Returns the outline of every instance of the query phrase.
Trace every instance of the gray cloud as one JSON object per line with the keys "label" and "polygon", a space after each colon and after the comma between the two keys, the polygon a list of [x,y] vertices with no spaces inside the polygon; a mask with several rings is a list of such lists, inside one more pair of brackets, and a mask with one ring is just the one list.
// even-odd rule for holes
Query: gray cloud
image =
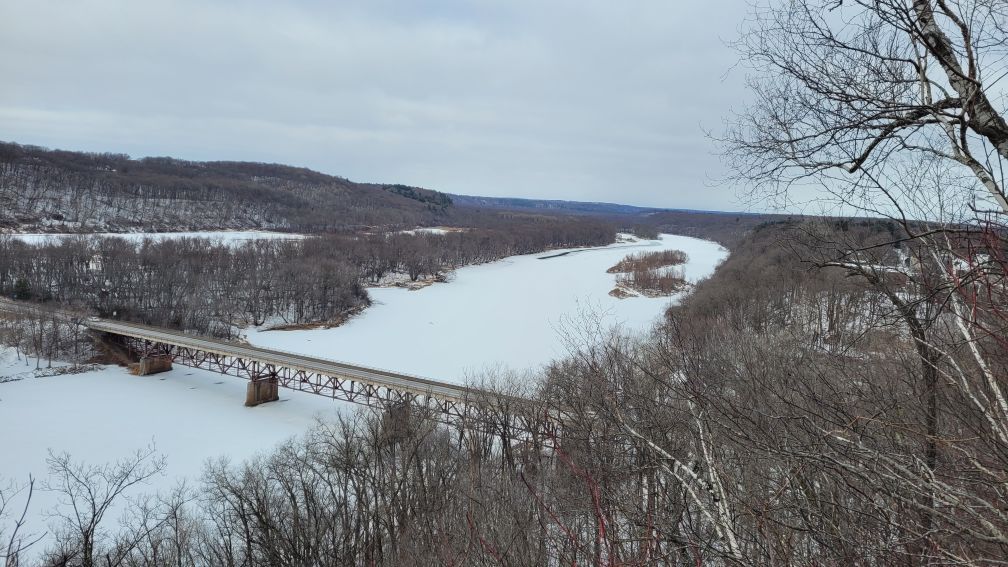
{"label": "gray cloud", "polygon": [[294,2],[180,1],[159,3],[100,0],[10,0],[0,5],[0,77],[0,139],[65,148],[202,159],[247,159],[302,165],[362,181],[404,182],[457,193],[610,201],[656,206],[739,209],[731,188],[711,188],[709,178],[720,176],[720,166],[703,128],[718,130],[725,115],[743,99],[742,77],[728,71],[737,56],[724,45],[744,17],[745,7],[736,0],[685,3],[651,0],[637,2],[585,1]]}

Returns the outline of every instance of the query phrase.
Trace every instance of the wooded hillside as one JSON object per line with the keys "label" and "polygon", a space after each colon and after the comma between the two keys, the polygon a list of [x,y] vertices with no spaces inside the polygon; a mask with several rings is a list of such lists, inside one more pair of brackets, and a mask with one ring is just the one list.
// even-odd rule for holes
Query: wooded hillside
{"label": "wooded hillside", "polygon": [[50,231],[153,231],[219,229],[274,229],[311,232],[361,228],[376,225],[409,227],[438,222],[452,205],[451,199],[440,192],[402,185],[364,184],[302,168],[273,164],[241,162],[199,162],[165,158],[132,159],[124,154],[71,152],[0,142],[0,228]]}

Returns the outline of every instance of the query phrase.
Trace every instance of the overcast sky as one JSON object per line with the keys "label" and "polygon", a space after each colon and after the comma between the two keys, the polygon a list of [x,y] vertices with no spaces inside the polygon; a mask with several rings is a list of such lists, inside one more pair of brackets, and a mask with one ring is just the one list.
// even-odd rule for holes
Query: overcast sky
{"label": "overcast sky", "polygon": [[728,47],[746,13],[741,0],[675,1],[438,1],[226,1],[0,0],[0,139],[63,149],[124,152],[134,156],[167,155],[189,159],[270,161],[304,166],[356,180],[406,183],[454,193],[617,202],[650,206],[742,210],[733,190],[710,182],[722,175],[715,147],[703,130],[720,131],[724,117],[745,100],[743,72],[732,68],[738,56]]}

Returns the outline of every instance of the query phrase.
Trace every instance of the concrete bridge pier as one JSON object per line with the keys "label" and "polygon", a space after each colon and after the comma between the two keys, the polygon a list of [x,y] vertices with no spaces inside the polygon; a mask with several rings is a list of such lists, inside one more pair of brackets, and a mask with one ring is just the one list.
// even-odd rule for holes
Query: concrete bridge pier
{"label": "concrete bridge pier", "polygon": [[150,355],[150,356],[141,356],[138,362],[129,364],[128,368],[132,374],[139,376],[144,376],[172,370],[172,358],[168,355]]}
{"label": "concrete bridge pier", "polygon": [[247,392],[245,406],[252,407],[265,403],[279,400],[279,386],[277,377],[273,376],[250,380],[247,385]]}

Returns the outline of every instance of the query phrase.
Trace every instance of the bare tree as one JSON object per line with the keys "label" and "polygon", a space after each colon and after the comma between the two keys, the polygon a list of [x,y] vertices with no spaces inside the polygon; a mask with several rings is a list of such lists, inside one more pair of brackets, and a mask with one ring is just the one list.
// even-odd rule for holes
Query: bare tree
{"label": "bare tree", "polygon": [[[778,194],[804,179],[824,184],[845,204],[896,214],[915,214],[907,195],[899,195],[899,177],[908,171],[951,166],[962,168],[976,183],[958,187],[943,187],[946,208],[954,190],[964,190],[959,199],[981,198],[998,212],[1007,210],[1001,161],[1008,158],[1008,125],[994,102],[1004,66],[1006,8],[999,2],[963,0],[866,1],[800,0],[757,6],[738,47],[754,73],[751,80],[754,101],[747,111],[734,120],[726,140],[728,157],[741,179]],[[937,202],[922,199],[917,205],[937,211]]]}
{"label": "bare tree", "polygon": [[[905,391],[910,414],[887,421],[896,411],[888,408],[874,419],[903,427],[914,444],[880,430],[871,436],[848,426],[821,428],[822,441],[850,453],[834,473],[900,495],[889,510],[900,515],[909,557],[960,562],[989,560],[1002,552],[1007,525],[995,502],[997,489],[1008,469],[1004,456],[1008,410],[1004,396],[1003,352],[999,345],[1004,328],[1004,262],[1006,212],[1004,166],[1008,156],[1008,131],[998,85],[1005,73],[1006,9],[1002,2],[929,0],[834,1],[798,0],[758,6],[738,47],[752,70],[753,104],[732,122],[725,140],[727,157],[738,177],[752,192],[788,198],[815,185],[830,193],[838,210],[887,217],[898,223],[900,231],[882,239],[848,238],[832,230],[817,233],[805,257],[860,278],[891,305],[897,332],[888,355],[898,359],[907,350],[915,360],[902,383],[885,380],[894,391]],[[859,408],[849,392],[844,410],[856,422],[870,419],[873,403]],[[819,378],[819,382],[843,390],[845,383]],[[835,368],[827,377],[845,375]]]}
{"label": "bare tree", "polygon": [[[61,525],[55,556],[58,561],[69,562],[87,567],[101,563],[109,566],[118,565],[141,538],[134,537],[128,545],[118,547],[108,544],[109,534],[104,523],[107,514],[119,506],[132,488],[163,472],[166,462],[153,445],[117,462],[103,465],[88,465],[73,461],[69,454],[49,454],[49,477],[44,488],[60,496],[56,515]],[[152,516],[160,514],[141,504],[138,526],[150,526]]]}
{"label": "bare tree", "polygon": [[[25,533],[25,529],[28,524],[31,505],[35,487],[35,481],[34,477],[29,477],[28,484],[18,487],[11,487],[5,490],[0,490],[0,523],[0,540],[6,540],[6,544],[0,557],[4,562],[5,567],[19,567],[23,556],[30,548],[42,540],[46,534]],[[17,507],[21,510],[13,520],[13,526],[5,526],[9,518],[8,512],[12,506],[16,505],[19,499],[24,501]],[[11,511],[17,514],[17,509]]]}

